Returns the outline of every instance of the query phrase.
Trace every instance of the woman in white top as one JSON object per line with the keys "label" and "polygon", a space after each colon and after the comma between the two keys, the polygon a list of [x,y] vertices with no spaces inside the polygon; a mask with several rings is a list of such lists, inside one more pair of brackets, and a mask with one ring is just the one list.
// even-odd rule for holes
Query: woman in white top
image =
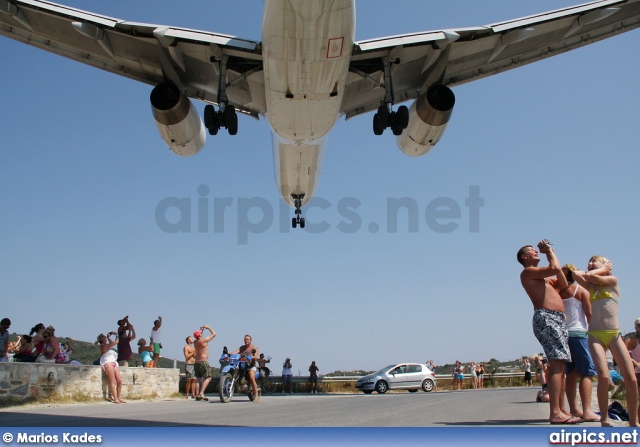
{"label": "woman in white top", "polygon": [[[97,343],[100,347],[102,355],[100,359],[100,364],[104,371],[108,379],[110,393],[114,403],[126,403],[121,399],[122,381],[118,367],[117,352],[112,348],[118,344],[118,338],[116,332],[109,332],[107,335],[101,334],[97,337]],[[117,336],[113,342],[110,338],[113,335]]]}

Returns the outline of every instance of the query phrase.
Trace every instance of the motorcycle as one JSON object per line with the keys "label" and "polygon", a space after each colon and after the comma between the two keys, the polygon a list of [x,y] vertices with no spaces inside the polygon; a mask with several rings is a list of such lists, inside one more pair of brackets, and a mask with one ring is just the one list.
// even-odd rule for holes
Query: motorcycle
{"label": "motorcycle", "polygon": [[[234,392],[247,394],[252,402],[255,398],[248,374],[252,360],[252,356],[248,355],[234,354],[229,354],[223,353],[220,358],[221,369],[219,387],[219,395],[221,402],[226,403],[230,402],[233,397]],[[256,371],[255,378],[259,394],[263,383],[266,379],[265,371],[260,368]]]}

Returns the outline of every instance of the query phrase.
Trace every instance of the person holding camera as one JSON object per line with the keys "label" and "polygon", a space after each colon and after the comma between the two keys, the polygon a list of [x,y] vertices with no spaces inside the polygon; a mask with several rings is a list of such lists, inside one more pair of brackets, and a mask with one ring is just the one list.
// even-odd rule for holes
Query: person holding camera
{"label": "person holding camera", "polygon": [[[100,334],[97,338],[97,343],[100,347],[101,353],[100,364],[106,374],[109,384],[109,390],[113,402],[118,404],[126,402],[121,399],[122,381],[118,367],[117,354],[113,348],[118,344],[118,338],[116,332],[110,332],[105,336],[104,334]],[[116,336],[115,340],[111,340],[111,336]]]}
{"label": "person holding camera", "polygon": [[130,342],[137,337],[133,326],[129,321],[129,317],[125,316],[122,320],[118,320],[118,343],[117,347],[118,351],[118,360],[119,366],[129,366],[132,356],[132,351]]}
{"label": "person holding camera", "polygon": [[154,325],[151,332],[150,339],[150,344],[153,348],[153,361],[155,366],[157,367],[160,354],[162,348],[161,337],[161,333],[160,328],[162,324],[162,318],[160,315],[157,320],[154,321]]}
{"label": "person holding camera", "polygon": [[[568,287],[568,283],[563,273],[559,262],[548,240],[544,239],[538,243],[538,251],[531,245],[522,246],[517,254],[517,260],[523,267],[520,277],[521,283],[532,303],[534,308],[533,325],[533,332],[543,348],[549,363],[549,376],[547,382],[547,386],[549,394],[550,411],[549,420],[550,424],[574,424],[582,422],[581,418],[573,416],[564,410],[564,396],[563,381],[565,369],[565,361],[571,361],[571,357],[568,344],[568,334],[564,321],[564,305],[561,297],[557,290],[563,290]],[[544,267],[538,267],[540,260],[539,253],[545,254],[550,265]]]}
{"label": "person holding camera", "polygon": [[[194,366],[195,370],[195,376],[198,382],[199,390],[196,400],[199,401],[208,401],[204,394],[209,383],[210,383],[212,376],[212,370],[208,362],[208,358],[209,352],[208,343],[215,338],[216,334],[209,326],[204,325],[199,330],[195,331],[193,335],[195,340],[194,346],[195,350],[195,362]],[[208,337],[203,337],[203,332],[206,328],[210,333]]]}

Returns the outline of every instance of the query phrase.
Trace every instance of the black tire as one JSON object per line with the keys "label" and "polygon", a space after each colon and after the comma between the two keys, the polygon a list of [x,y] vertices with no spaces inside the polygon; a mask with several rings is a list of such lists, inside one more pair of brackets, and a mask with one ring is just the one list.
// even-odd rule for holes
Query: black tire
{"label": "black tire", "polygon": [[217,128],[218,126],[215,108],[214,107],[213,105],[206,105],[204,109],[204,122],[205,126],[209,129],[216,127]]}
{"label": "black tire", "polygon": [[267,379],[262,385],[262,389],[265,394],[270,394],[276,391],[276,383],[272,381]]}
{"label": "black tire", "polygon": [[238,120],[234,105],[226,105],[224,112],[224,117],[225,125],[230,135],[236,135],[238,130]]}
{"label": "black tire", "polygon": [[363,390],[363,393],[368,395],[371,394],[372,394],[373,390]]}
{"label": "black tire", "polygon": [[228,373],[220,377],[219,390],[219,395],[221,402],[226,403],[230,402],[233,396],[234,391],[232,386],[233,378],[232,374]]}
{"label": "black tire", "polygon": [[300,219],[300,228],[303,229],[305,228],[305,219],[306,218],[302,217]]}
{"label": "black tire", "polygon": [[234,113],[233,117],[231,120],[231,122],[227,127],[229,135],[236,135],[238,131],[238,123],[237,114]]}
{"label": "black tire", "polygon": [[395,136],[397,136],[401,135],[404,129],[402,128],[397,124],[392,127],[392,131]]}
{"label": "black tire", "polygon": [[385,128],[381,126],[379,121],[379,117],[377,113],[373,115],[373,130],[374,134],[378,136],[383,134]]}
{"label": "black tire", "polygon": [[377,111],[378,119],[378,123],[381,127],[383,130],[389,126],[391,117],[388,106],[386,105],[380,105]]}
{"label": "black tire", "polygon": [[435,385],[432,379],[426,379],[422,382],[422,386],[421,387],[424,392],[430,392],[434,389]]}
{"label": "black tire", "polygon": [[298,218],[294,217],[292,219],[292,228],[294,228],[294,230],[297,226],[297,219]]}
{"label": "black tire", "polygon": [[388,384],[383,380],[381,380],[377,382],[375,386],[375,389],[377,393],[382,394],[386,393],[388,390]]}
{"label": "black tire", "polygon": [[409,119],[409,111],[407,107],[405,106],[400,106],[397,111],[396,114],[396,122],[398,123],[398,127],[399,127],[404,130],[408,127]]}

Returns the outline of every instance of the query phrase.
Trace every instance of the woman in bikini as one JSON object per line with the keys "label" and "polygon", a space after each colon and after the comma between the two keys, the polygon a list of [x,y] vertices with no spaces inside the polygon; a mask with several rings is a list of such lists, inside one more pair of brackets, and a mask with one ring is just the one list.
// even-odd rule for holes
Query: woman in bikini
{"label": "woman in bikini", "polygon": [[[590,350],[598,375],[598,384],[608,384],[610,379],[606,356],[606,351],[610,350],[613,357],[620,369],[626,388],[626,397],[629,414],[629,426],[638,426],[638,390],[632,362],[622,337],[618,320],[619,300],[620,293],[617,278],[611,274],[612,266],[609,260],[601,256],[593,256],[588,262],[588,272],[577,270],[573,272],[572,276],[580,285],[589,291],[592,310],[592,314],[588,329],[588,341]],[[597,394],[602,426],[610,426],[608,419],[608,386],[597,386]]]}
{"label": "woman in bikini", "polygon": [[[100,345],[101,353],[100,364],[104,371],[108,379],[110,392],[114,403],[126,403],[121,399],[122,381],[117,360],[117,352],[112,348],[118,344],[118,338],[116,332],[109,332],[106,337],[104,334],[100,334],[97,338],[96,344]],[[117,336],[113,342],[110,338],[113,334]]]}

